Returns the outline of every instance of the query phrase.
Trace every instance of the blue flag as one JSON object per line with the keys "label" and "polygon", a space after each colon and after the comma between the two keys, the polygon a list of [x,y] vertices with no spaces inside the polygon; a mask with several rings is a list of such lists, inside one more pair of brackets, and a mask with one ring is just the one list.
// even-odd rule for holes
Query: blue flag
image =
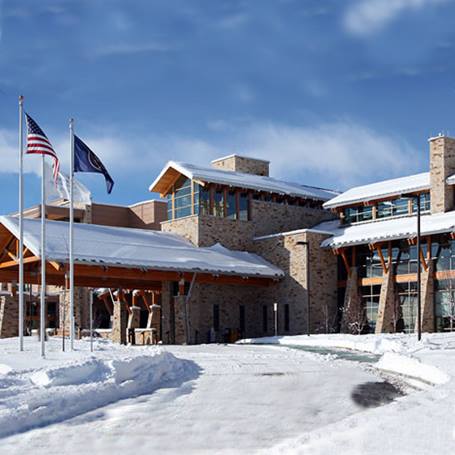
{"label": "blue flag", "polygon": [[100,173],[104,175],[106,181],[107,191],[110,194],[113,188],[114,182],[105,167],[99,159],[80,138],[74,135],[74,172],[79,172]]}

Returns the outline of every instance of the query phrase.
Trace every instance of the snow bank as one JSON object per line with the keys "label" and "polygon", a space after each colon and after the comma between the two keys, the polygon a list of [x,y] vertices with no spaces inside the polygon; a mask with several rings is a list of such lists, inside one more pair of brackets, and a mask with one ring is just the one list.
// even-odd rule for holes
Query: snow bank
{"label": "snow bank", "polygon": [[17,371],[11,370],[1,377],[9,384],[8,394],[3,396],[0,405],[0,438],[29,429],[64,420],[120,400],[152,392],[162,386],[174,386],[197,376],[197,368],[193,362],[177,358],[169,352],[163,352],[158,348],[146,355],[126,356],[122,353],[113,353],[114,358],[90,358],[52,367],[42,367],[38,369],[26,371]]}
{"label": "snow bank", "polygon": [[363,336],[339,334],[331,335],[313,335],[309,336],[305,335],[269,337],[246,339],[240,340],[238,344],[275,344],[293,346],[301,346],[318,347],[335,348],[355,350],[376,354],[382,354],[386,352],[401,352],[403,347],[399,339],[395,339],[383,336],[367,335]]}
{"label": "snow bank", "polygon": [[445,384],[450,380],[450,376],[438,368],[432,365],[422,363],[420,360],[391,352],[384,354],[379,361],[374,366],[379,369],[390,372],[401,374],[409,377],[416,378],[428,383],[435,384]]}

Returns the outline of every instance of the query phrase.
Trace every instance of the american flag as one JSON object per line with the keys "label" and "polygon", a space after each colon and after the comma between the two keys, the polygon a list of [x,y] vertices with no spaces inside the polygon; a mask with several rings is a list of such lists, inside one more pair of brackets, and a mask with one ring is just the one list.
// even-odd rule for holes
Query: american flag
{"label": "american flag", "polygon": [[59,161],[58,157],[46,135],[34,120],[26,113],[27,133],[27,145],[26,154],[37,154],[46,155],[52,157],[54,161],[53,170],[54,181],[57,181],[58,176],[59,172]]}

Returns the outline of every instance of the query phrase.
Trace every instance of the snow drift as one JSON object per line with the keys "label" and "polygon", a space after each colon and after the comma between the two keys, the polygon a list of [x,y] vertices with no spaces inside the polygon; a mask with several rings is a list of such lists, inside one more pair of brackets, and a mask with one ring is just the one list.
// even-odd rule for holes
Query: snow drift
{"label": "snow drift", "polygon": [[32,428],[68,419],[119,400],[149,393],[161,387],[173,387],[197,376],[198,368],[193,362],[177,358],[170,353],[157,350],[149,354],[125,357],[120,354],[115,359],[92,358],[76,361],[54,367],[40,368],[35,370],[17,371],[4,369],[0,376],[0,437],[22,432]]}

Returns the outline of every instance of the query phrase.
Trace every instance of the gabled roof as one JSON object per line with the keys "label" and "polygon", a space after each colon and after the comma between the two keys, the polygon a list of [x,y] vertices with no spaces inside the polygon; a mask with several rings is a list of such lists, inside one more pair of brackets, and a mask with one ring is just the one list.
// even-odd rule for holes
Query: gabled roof
{"label": "gabled roof", "polygon": [[[340,248],[349,246],[393,240],[412,238],[417,235],[417,223],[416,216],[406,217],[348,226],[334,226],[327,222],[322,223],[314,228],[323,231],[327,231],[332,233],[333,236],[323,241],[321,245],[323,247]],[[445,213],[430,215],[425,215],[421,217],[421,234],[422,236],[455,231],[455,211]]]}
{"label": "gabled roof", "polygon": [[310,199],[326,201],[338,194],[336,191],[286,182],[269,177],[205,167],[179,162],[169,161],[155,181],[149,186],[149,191],[154,192],[158,192],[163,196],[169,191],[171,186],[179,175],[183,175],[190,179],[196,180],[202,183],[214,183],[259,191],[263,191],[296,197],[308,198]]}
{"label": "gabled roof", "polygon": [[430,176],[429,172],[377,182],[370,184],[352,188],[335,197],[324,204],[324,208],[333,208],[380,199],[396,196],[405,193],[427,190],[430,190]]}
{"label": "gabled roof", "polygon": [[[231,251],[220,245],[204,248],[195,247],[190,242],[175,234],[157,231],[76,223],[74,227],[74,255],[76,264],[95,265],[148,269],[164,271],[198,272],[249,277],[272,278],[282,277],[284,273],[278,268],[269,263],[259,256],[248,252]],[[69,255],[68,244],[68,222],[47,221],[46,226],[46,260],[67,264]],[[40,220],[24,219],[24,244],[35,256],[40,257]],[[0,216],[0,223],[14,235],[19,236],[19,221],[17,217]]]}

